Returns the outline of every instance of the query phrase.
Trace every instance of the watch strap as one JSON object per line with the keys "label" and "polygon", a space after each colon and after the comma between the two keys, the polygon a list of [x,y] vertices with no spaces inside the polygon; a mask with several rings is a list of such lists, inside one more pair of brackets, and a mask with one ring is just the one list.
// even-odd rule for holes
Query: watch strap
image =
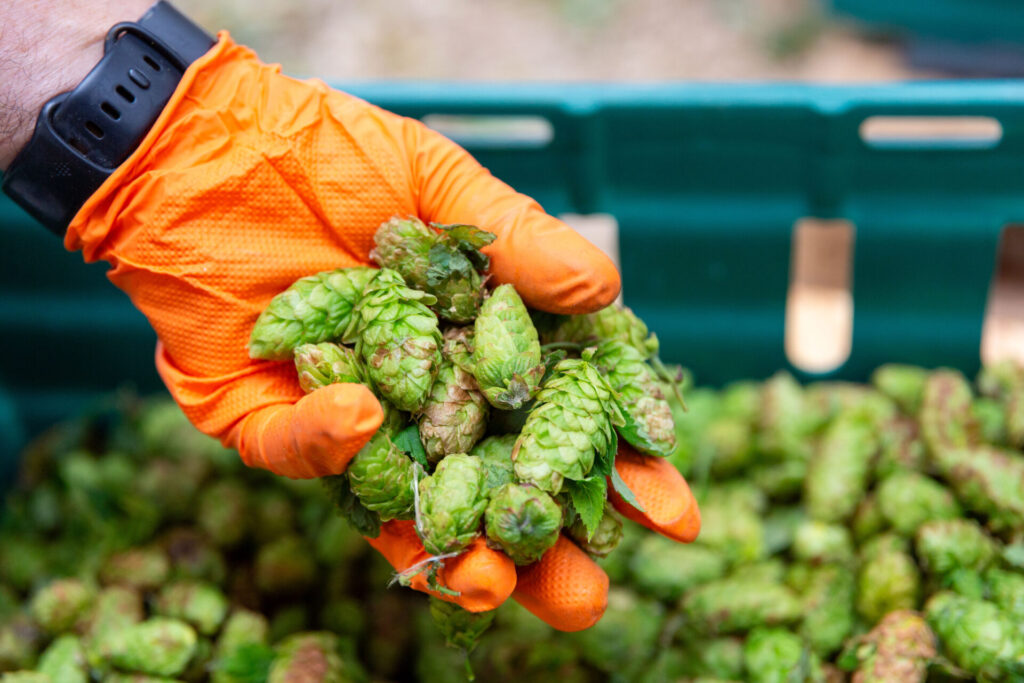
{"label": "watch strap", "polygon": [[104,43],[104,56],[75,89],[54,97],[43,106],[32,137],[3,176],[2,190],[52,232],[61,237],[82,205],[136,148],[152,127],[178,85],[187,67],[211,48],[215,40],[168,3],[160,0],[136,23],[120,23],[111,28]]}

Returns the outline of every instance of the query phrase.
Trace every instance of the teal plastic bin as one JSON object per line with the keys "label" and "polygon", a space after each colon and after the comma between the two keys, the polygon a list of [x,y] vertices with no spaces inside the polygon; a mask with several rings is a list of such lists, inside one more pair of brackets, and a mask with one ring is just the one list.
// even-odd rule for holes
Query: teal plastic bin
{"label": "teal plastic bin", "polygon": [[1024,44],[1024,10],[1018,0],[831,0],[832,9],[840,15],[852,17],[888,32],[916,35],[968,43],[1006,43],[1020,45]]}
{"label": "teal plastic bin", "polygon": [[[903,361],[977,370],[982,320],[1000,232],[1006,224],[1024,220],[1024,82],[958,82],[859,87],[658,85],[644,86],[486,86],[444,83],[351,85],[347,89],[384,107],[411,116],[447,115],[506,118],[462,121],[473,134],[461,140],[494,174],[538,200],[549,212],[609,213],[618,220],[626,301],[661,337],[663,358],[693,367],[699,381],[716,384],[743,377],[760,378],[788,365],[782,344],[794,222],[804,217],[847,218],[856,228],[853,274],[854,323],[851,356],[831,376],[862,381],[880,362]],[[104,279],[104,265],[84,265],[79,254],[66,254],[60,242],[7,202],[0,205],[0,384],[8,388],[25,432],[29,434],[127,383],[146,393],[161,386],[153,368],[154,335],[126,298]],[[868,144],[860,137],[862,123],[871,116],[988,116],[1002,126],[999,139]]]}

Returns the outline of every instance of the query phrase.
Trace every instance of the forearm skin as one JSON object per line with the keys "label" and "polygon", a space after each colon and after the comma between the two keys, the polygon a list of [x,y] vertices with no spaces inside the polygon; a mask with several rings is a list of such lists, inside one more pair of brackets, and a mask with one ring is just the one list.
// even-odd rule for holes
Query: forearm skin
{"label": "forearm skin", "polygon": [[9,0],[0,4],[0,171],[5,170],[31,136],[38,113],[45,102],[59,93],[73,89],[102,57],[104,37],[108,28],[119,21],[131,21],[140,18],[154,0]]}

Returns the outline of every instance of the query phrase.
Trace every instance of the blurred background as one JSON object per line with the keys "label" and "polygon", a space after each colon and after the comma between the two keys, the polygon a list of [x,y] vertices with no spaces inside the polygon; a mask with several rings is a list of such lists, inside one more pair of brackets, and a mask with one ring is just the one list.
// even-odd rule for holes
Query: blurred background
{"label": "blurred background", "polygon": [[1024,41],[1023,23],[1016,0],[895,0],[627,0],[344,0],[178,0],[178,4],[210,30],[226,28],[240,41],[256,49],[265,60],[279,62],[290,75],[316,75],[332,82],[371,79],[516,80],[608,80],[631,81],[690,80],[800,80],[847,82],[934,78],[952,75],[1008,75],[1024,73],[1024,54],[1013,46],[1012,37]]}

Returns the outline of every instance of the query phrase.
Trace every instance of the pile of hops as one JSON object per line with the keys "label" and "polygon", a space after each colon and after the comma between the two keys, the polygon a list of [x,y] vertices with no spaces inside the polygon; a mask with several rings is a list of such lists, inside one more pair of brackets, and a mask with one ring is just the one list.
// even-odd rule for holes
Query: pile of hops
{"label": "pile of hops", "polygon": [[411,571],[425,571],[433,588],[445,592],[434,580],[439,563],[464,551],[480,536],[521,566],[535,562],[565,533],[593,556],[606,556],[621,539],[621,521],[608,502],[608,481],[627,502],[636,500],[613,467],[620,436],[644,454],[665,457],[675,449],[675,425],[666,392],[678,391],[669,372],[656,360],[657,340],[631,311],[616,304],[590,315],[557,316],[528,310],[512,284],[486,288],[488,260],[480,249],[493,241],[495,235],[467,225],[429,226],[414,218],[394,218],[378,228],[371,257],[381,268],[351,267],[304,277],[272,300],[252,330],[249,348],[253,358],[294,361],[301,387],[309,393],[332,383],[361,383],[375,392],[385,412],[383,425],[351,462],[345,474],[324,479],[339,507],[362,533],[375,538],[383,521],[416,519],[416,529],[431,559]]}

